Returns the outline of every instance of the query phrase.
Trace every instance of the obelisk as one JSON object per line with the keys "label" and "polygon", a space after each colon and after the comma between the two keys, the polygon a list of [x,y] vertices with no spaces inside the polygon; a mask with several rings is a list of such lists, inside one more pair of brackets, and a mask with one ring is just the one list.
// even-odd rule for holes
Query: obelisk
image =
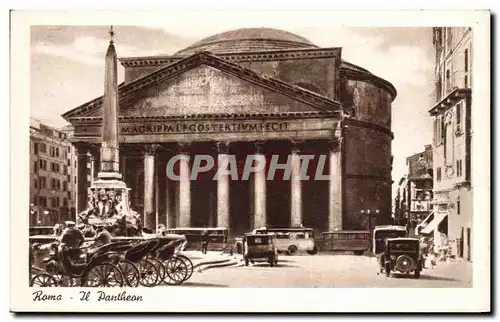
{"label": "obelisk", "polygon": [[[105,60],[104,94],[103,95],[102,111],[101,156],[100,169],[97,180],[93,181],[88,190],[88,207],[79,217],[82,222],[90,224],[108,223],[109,224],[117,223],[118,220],[125,225],[125,231],[129,225],[139,228],[140,215],[129,207],[129,194],[130,190],[122,180],[122,176],[119,172],[119,149],[118,126],[118,114],[119,104],[117,77],[117,57],[114,45],[114,32],[112,26],[109,32],[111,39],[106,53]],[[137,230],[137,233],[141,234],[141,230]]]}
{"label": "obelisk", "polygon": [[97,178],[105,180],[121,180],[122,176],[119,172],[119,153],[118,130],[118,96],[117,73],[117,57],[114,45],[114,33],[112,25],[109,32],[111,37],[105,57],[105,68],[104,91],[102,109],[103,109],[102,130],[102,134],[100,171]]}

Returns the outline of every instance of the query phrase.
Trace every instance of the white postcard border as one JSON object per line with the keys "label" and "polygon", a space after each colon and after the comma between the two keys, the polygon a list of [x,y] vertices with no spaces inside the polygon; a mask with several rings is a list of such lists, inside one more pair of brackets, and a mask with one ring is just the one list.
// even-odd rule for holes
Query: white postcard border
{"label": "white postcard border", "polygon": [[[458,312],[487,311],[490,306],[490,139],[490,40],[489,11],[384,11],[308,12],[307,16],[300,12],[287,12],[277,15],[273,12],[274,23],[278,26],[283,19],[303,19],[305,25],[321,26],[321,24],[352,26],[431,26],[438,25],[469,26],[473,27],[474,59],[474,83],[472,119],[473,123],[472,154],[473,200],[474,212],[473,219],[474,239],[473,288],[459,289],[318,288],[251,289],[167,287],[126,289],[129,294],[141,294],[145,300],[136,304],[128,302],[81,302],[77,300],[80,289],[46,289],[46,293],[61,294],[64,300],[56,302],[32,302],[33,289],[28,288],[28,228],[28,204],[25,197],[29,195],[29,153],[29,67],[29,25],[109,25],[174,24],[183,14],[172,10],[164,12],[142,10],[139,15],[131,11],[98,11],[37,12],[21,11],[12,13],[11,32],[11,201],[10,225],[11,237],[10,270],[11,311],[52,311],[65,312],[92,311],[189,312],[233,312],[237,311],[280,312],[296,311],[309,312],[423,311],[427,312],[450,311]],[[249,12],[243,15],[247,20],[263,21],[271,16],[265,13]],[[232,16],[228,11],[214,13],[214,21]]]}

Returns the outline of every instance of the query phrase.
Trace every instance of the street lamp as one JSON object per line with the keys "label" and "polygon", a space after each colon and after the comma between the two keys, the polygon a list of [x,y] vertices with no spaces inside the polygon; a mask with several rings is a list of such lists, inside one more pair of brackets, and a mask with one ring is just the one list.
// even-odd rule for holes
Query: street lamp
{"label": "street lamp", "polygon": [[46,222],[47,220],[48,217],[49,219],[49,211],[45,210],[44,213],[44,217],[43,221]]}
{"label": "street lamp", "polygon": [[369,228],[368,226],[369,231],[370,241],[369,239],[370,251],[372,251],[373,245],[373,240],[372,221],[372,216],[378,216],[380,211],[377,209],[372,212],[372,210],[368,209],[367,208],[366,212],[363,210],[361,210],[361,214],[363,215],[367,215],[368,216],[368,220]]}

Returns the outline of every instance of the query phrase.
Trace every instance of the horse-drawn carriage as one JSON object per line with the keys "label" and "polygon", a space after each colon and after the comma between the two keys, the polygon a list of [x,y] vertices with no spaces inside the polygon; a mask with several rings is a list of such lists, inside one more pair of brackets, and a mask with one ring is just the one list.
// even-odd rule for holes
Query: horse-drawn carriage
{"label": "horse-drawn carriage", "polygon": [[[113,181],[97,180],[89,190],[89,207],[77,216],[77,222],[84,227],[76,230],[74,222],[67,222],[67,229],[59,236],[52,235],[30,236],[30,286],[55,286],[120,287],[124,286],[131,287],[143,286],[150,287],[164,283],[177,286],[190,278],[193,272],[193,262],[179,252],[186,246],[186,237],[178,234],[166,234],[162,231],[155,234],[148,234],[143,227],[138,213],[129,208],[128,190],[124,184]],[[88,227],[95,232],[95,238],[85,238],[83,233]]]}
{"label": "horse-drawn carriage", "polygon": [[[42,245],[38,242],[43,240],[40,235],[34,238],[35,243],[30,246],[30,267],[31,271],[30,286],[37,287],[75,286],[96,287],[136,287],[140,285],[150,287],[165,283],[171,285],[178,285],[189,279],[193,272],[193,264],[190,259],[180,253],[185,242],[185,237],[181,235],[169,235],[159,236],[152,235],[139,237],[114,237],[111,242],[94,248],[91,240],[87,240],[81,247],[71,248],[47,235],[47,241],[52,240],[48,244]],[[48,256],[43,258],[43,250],[48,251]]]}

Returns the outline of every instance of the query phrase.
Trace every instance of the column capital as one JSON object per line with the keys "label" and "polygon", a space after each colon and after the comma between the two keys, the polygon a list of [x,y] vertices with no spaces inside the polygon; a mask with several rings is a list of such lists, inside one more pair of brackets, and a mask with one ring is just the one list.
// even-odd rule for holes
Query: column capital
{"label": "column capital", "polygon": [[158,144],[145,144],[143,147],[143,151],[145,155],[150,155],[154,156],[161,150],[162,146]]}
{"label": "column capital", "polygon": [[338,152],[341,150],[342,138],[335,138],[337,139],[332,139],[328,141],[328,147],[331,153],[332,152]]}
{"label": "column capital", "polygon": [[253,141],[254,151],[255,149],[255,154],[263,154],[264,152],[264,148],[265,142],[263,141],[255,141],[254,143]]}
{"label": "column capital", "polygon": [[229,153],[229,149],[230,143],[226,141],[220,141],[216,142],[216,149],[217,153],[222,154],[227,154]]}
{"label": "column capital", "polygon": [[88,149],[89,153],[90,151],[91,157],[92,159],[96,159],[96,160],[100,158],[100,154],[101,150],[100,151],[100,146],[96,145],[90,145]]}
{"label": "column capital", "polygon": [[293,154],[299,154],[301,151],[303,145],[305,141],[301,140],[292,140],[290,141],[291,145],[291,150]]}
{"label": "column capital", "polygon": [[190,153],[189,149],[190,151],[191,144],[187,142],[178,142],[170,148],[171,150],[171,151],[184,154],[188,154]]}
{"label": "column capital", "polygon": [[74,146],[77,155],[87,155],[88,151],[89,153],[89,149],[90,145],[88,143],[84,142],[75,142],[71,144]]}

